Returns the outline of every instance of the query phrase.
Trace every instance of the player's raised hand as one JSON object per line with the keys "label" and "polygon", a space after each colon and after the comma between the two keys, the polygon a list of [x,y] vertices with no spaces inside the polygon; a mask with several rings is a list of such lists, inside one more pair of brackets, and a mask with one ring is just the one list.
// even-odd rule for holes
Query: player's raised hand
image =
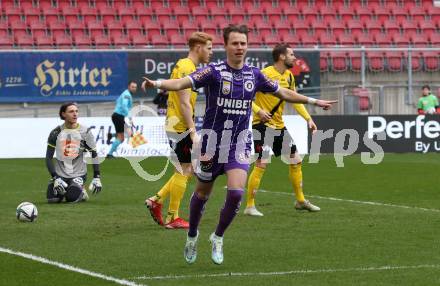
{"label": "player's raised hand", "polygon": [[317,132],[317,127],[315,123],[311,117],[307,122],[308,124],[309,129],[313,132],[311,133],[314,134]]}
{"label": "player's raised hand", "polygon": [[315,104],[316,105],[323,108],[325,110],[331,109],[332,105],[338,102],[337,100],[317,100]]}
{"label": "player's raised hand", "polygon": [[102,185],[101,181],[99,177],[93,179],[89,186],[89,191],[92,191],[93,194],[98,194],[102,189]]}
{"label": "player's raised hand", "polygon": [[143,77],[144,81],[143,81],[141,86],[145,93],[147,88],[151,88],[155,87],[155,81],[153,81],[147,78],[148,77]]}
{"label": "player's raised hand", "polygon": [[66,193],[66,189],[68,186],[68,185],[62,178],[58,177],[55,177],[53,178],[54,182],[54,186],[53,188],[55,195],[63,195]]}
{"label": "player's raised hand", "polygon": [[264,123],[268,121],[272,118],[271,114],[263,109],[260,109],[257,113],[257,114],[260,118],[262,123]]}

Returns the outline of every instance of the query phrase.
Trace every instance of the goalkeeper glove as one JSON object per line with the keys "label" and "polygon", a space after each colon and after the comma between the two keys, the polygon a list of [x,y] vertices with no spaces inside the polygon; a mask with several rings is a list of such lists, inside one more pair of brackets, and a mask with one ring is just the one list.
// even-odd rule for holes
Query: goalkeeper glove
{"label": "goalkeeper glove", "polygon": [[68,184],[61,178],[57,176],[55,176],[54,178],[53,176],[54,185],[53,190],[55,195],[65,195],[66,191],[66,189],[68,186]]}
{"label": "goalkeeper glove", "polygon": [[102,185],[101,181],[99,177],[97,177],[93,179],[89,186],[89,191],[92,191],[93,194],[95,194],[99,193],[102,189]]}

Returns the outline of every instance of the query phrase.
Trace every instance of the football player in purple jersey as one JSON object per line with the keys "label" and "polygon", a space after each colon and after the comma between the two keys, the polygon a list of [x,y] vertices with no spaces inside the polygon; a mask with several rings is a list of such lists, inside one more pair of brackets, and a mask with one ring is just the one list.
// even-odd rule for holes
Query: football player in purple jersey
{"label": "football player in purple jersey", "polygon": [[185,260],[189,263],[194,263],[197,255],[198,226],[203,213],[204,207],[212,191],[216,177],[225,173],[227,177],[227,193],[216,230],[210,236],[212,247],[211,257],[214,263],[219,264],[223,263],[223,236],[226,229],[230,225],[239,209],[246,182],[250,159],[252,133],[249,129],[249,122],[252,111],[252,101],[257,91],[274,94],[287,102],[313,104],[328,110],[335,101],[318,100],[304,96],[292,90],[280,87],[261,73],[259,69],[244,64],[248,41],[248,28],[244,25],[240,26],[230,25],[223,30],[226,55],[226,60],[210,64],[181,79],[155,81],[145,78],[141,88],[159,88],[167,90],[180,90],[188,88],[198,89],[204,86],[206,97],[206,107],[202,129],[200,145],[197,149],[198,165],[195,172],[198,179],[196,189],[192,195],[190,205],[189,229],[184,252]]}

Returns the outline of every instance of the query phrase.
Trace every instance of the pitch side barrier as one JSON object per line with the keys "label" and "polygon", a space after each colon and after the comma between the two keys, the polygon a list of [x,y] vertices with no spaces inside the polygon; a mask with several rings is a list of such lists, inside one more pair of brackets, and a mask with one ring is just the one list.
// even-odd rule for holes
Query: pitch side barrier
{"label": "pitch side barrier", "polygon": [[370,156],[383,153],[405,153],[412,152],[417,153],[440,152],[440,115],[371,115],[367,116],[355,115],[347,115],[345,116],[314,116],[314,120],[319,128],[318,132],[314,135],[309,137],[308,143],[310,156],[317,157],[321,153],[342,154],[346,156],[357,153],[370,154]]}
{"label": "pitch side barrier", "polygon": [[[128,80],[135,80],[140,84],[144,75],[152,79],[168,79],[177,60],[187,56],[188,51],[184,49],[178,50],[165,49],[167,50],[150,49],[152,50],[88,50],[84,51],[62,50],[41,50],[35,51],[23,50],[17,51],[9,50],[0,52],[0,103],[33,102],[63,102],[68,101],[85,102],[114,101],[127,87]],[[298,88],[320,88],[319,51],[297,51],[298,63],[292,70],[295,75]],[[249,50],[245,59],[246,64],[252,65],[261,69],[272,64],[271,49],[265,49],[253,50]],[[225,55],[222,50],[215,50],[212,60],[214,62],[224,59]],[[155,89],[148,90],[147,98],[153,99],[157,92]],[[145,99],[145,95],[140,89],[136,95]]]}

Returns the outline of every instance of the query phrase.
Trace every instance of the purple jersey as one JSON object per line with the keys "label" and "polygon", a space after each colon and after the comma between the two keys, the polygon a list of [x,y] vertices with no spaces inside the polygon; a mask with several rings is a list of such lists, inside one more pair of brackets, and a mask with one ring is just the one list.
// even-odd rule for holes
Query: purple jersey
{"label": "purple jersey", "polygon": [[233,147],[237,144],[244,143],[249,143],[250,135],[244,136],[249,128],[249,122],[252,110],[252,101],[257,91],[268,93],[275,93],[279,88],[277,83],[269,79],[263,74],[257,68],[245,65],[239,70],[231,68],[224,60],[218,63],[212,63],[205,67],[197,70],[189,76],[192,82],[194,90],[204,87],[206,96],[206,107],[202,129],[215,131],[217,137],[216,148],[226,145]]}

